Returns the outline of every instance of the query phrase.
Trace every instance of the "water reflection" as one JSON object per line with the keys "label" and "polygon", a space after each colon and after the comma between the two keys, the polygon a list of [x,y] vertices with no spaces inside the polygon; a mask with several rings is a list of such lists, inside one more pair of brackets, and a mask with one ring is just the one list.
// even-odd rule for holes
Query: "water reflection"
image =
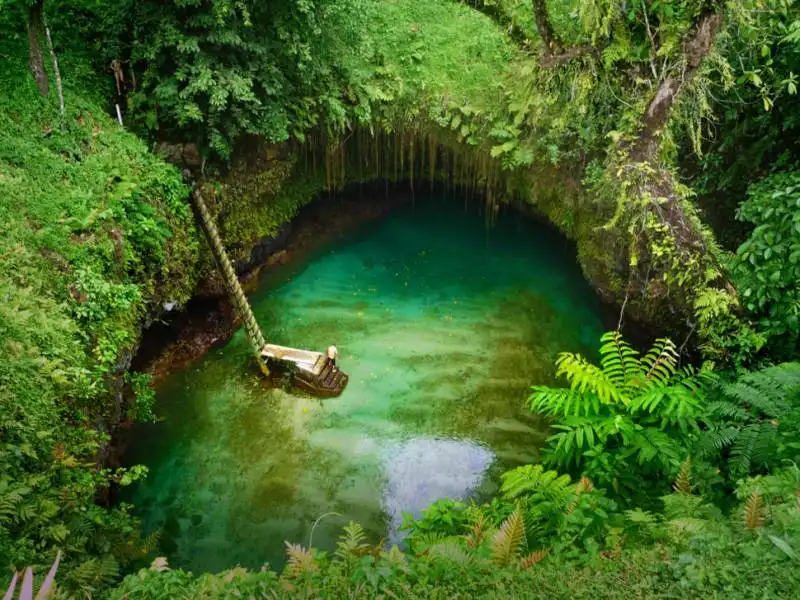
{"label": "water reflection", "polygon": [[476,489],[494,457],[491,451],[477,443],[468,441],[430,438],[416,438],[404,442],[390,444],[383,457],[383,467],[386,478],[383,501],[385,510],[389,519],[389,542],[398,544],[405,536],[405,532],[398,531],[404,511],[419,515],[420,511],[439,498],[465,499]]}

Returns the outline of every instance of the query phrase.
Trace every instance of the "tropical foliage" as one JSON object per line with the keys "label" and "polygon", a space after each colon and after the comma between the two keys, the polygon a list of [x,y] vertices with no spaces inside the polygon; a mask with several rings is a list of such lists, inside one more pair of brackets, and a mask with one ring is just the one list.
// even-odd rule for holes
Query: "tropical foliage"
{"label": "tropical foliage", "polygon": [[[542,465],[523,465],[505,474],[496,499],[478,506],[443,498],[407,523],[407,551],[372,545],[358,526],[350,524],[334,554],[289,543],[284,573],[234,571],[196,576],[169,568],[163,558],[125,580],[113,597],[311,596],[352,597],[613,597],[790,596],[797,591],[796,561],[800,548],[797,465],[800,461],[797,363],[800,329],[800,186],[797,150],[800,17],[794,0],[700,0],[643,2],[511,0],[203,0],[97,2],[92,0],[0,0],[0,327],[0,582],[29,566],[41,577],[56,561],[60,593],[86,596],[110,589],[141,562],[158,540],[143,538],[126,505],[109,506],[112,490],[145,475],[144,468],[107,469],[110,439],[122,421],[153,419],[153,395],[146,375],[129,372],[143,325],[189,298],[209,261],[197,236],[179,173],[149,151],[164,141],[195,147],[198,173],[219,176],[210,204],[236,257],[245,261],[255,240],[274,234],[319,190],[366,179],[445,181],[486,197],[489,216],[501,200],[530,201],[577,244],[582,270],[609,301],[684,340],[681,349],[664,337],[641,355],[615,331],[602,337],[598,365],[578,354],[562,353],[555,367],[566,388],[535,386],[527,405],[553,422]],[[713,363],[696,370],[683,362],[695,346]],[[146,142],[114,123],[118,116]],[[31,575],[16,578],[27,594]]]}
{"label": "tropical foliage", "polygon": [[561,522],[571,522],[577,534],[584,519],[570,516],[581,510],[596,511],[596,545],[573,546],[567,537],[548,547],[554,537],[532,537],[526,502],[539,494],[561,498],[563,485],[551,485],[560,478],[537,471],[551,482],[507,501],[509,511],[504,517],[494,516],[498,503],[458,510],[470,514],[459,531],[448,535],[417,534],[416,524],[451,526],[425,518],[412,525],[410,548],[406,552],[368,544],[361,529],[353,523],[345,529],[334,555],[288,544],[288,563],[281,574],[267,569],[257,573],[237,568],[218,575],[194,576],[181,570],[171,570],[164,559],[156,559],[150,568],[130,576],[112,594],[112,598],[270,597],[435,598],[542,598],[565,597],[590,598],[629,598],[633,589],[639,598],[698,597],[722,593],[731,598],[751,597],[753,588],[764,598],[790,598],[799,582],[795,567],[800,539],[800,513],[793,494],[798,490],[797,468],[778,472],[772,477],[745,480],[736,492],[744,500],[726,517],[701,497],[681,490],[662,497],[658,511],[630,510],[615,513],[598,508],[595,500],[585,502],[585,509],[578,509],[582,498],[594,494],[587,481],[567,486],[572,499],[564,506],[545,509],[561,515]]}
{"label": "tropical foliage", "polygon": [[641,485],[646,482],[664,493],[689,451],[687,444],[706,408],[706,400],[700,383],[710,375],[687,367],[678,368],[678,351],[669,339],[659,339],[643,357],[624,340],[619,332],[609,332],[602,337],[600,366],[594,365],[582,356],[569,353],[562,353],[557,360],[557,375],[567,379],[569,388],[534,387],[529,402],[531,410],[556,418],[545,459],[548,464],[584,474],[601,486],[613,488],[616,492],[628,495],[636,491],[646,494],[653,491]]}
{"label": "tropical foliage", "polygon": [[776,174],[750,187],[747,198],[738,208],[737,217],[756,226],[749,237],[738,249],[732,265],[732,276],[743,299],[744,305],[757,321],[760,329],[771,340],[776,352],[782,351],[785,356],[791,356],[797,347],[800,334],[800,170]]}
{"label": "tropical foliage", "polygon": [[800,462],[800,374],[800,363],[789,363],[770,367],[744,375],[732,382],[721,383],[709,391],[709,401],[704,418],[705,426],[697,440],[696,455],[703,457],[726,458],[723,468],[729,471],[728,477],[733,481],[750,474],[765,473],[788,462],[795,463]]}

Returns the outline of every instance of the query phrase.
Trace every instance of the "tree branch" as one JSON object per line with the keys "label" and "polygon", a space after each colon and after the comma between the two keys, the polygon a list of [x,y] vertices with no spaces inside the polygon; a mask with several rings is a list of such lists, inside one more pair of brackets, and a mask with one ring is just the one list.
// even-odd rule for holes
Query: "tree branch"
{"label": "tree branch", "polygon": [[692,30],[682,45],[681,69],[662,80],[649,104],[643,119],[643,127],[636,142],[632,145],[630,156],[636,162],[650,161],[655,155],[659,142],[661,132],[667,123],[678,92],[683,84],[692,79],[709,53],[723,22],[722,3],[715,3],[710,11],[701,15]]}
{"label": "tree branch", "polygon": [[43,16],[43,23],[45,30],[46,38],[52,61],[59,104],[61,122],[61,126],[63,129],[65,122],[65,107],[62,82],[57,57],[55,52],[49,27]]}

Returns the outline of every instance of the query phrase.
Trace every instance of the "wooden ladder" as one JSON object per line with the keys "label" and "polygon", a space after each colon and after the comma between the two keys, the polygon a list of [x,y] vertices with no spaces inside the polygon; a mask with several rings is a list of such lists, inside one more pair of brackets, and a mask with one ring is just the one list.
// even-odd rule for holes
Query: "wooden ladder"
{"label": "wooden ladder", "polygon": [[195,184],[192,191],[192,199],[199,215],[202,227],[229,296],[239,317],[243,323],[248,337],[260,367],[265,374],[270,374],[260,354],[266,343],[263,335],[236,275],[235,271],[223,245],[217,229],[197,186]]}

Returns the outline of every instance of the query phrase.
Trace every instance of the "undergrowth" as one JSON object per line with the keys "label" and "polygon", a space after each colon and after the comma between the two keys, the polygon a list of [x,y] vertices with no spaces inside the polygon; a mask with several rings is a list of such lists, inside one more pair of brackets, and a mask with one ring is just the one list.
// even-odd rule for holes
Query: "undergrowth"
{"label": "undergrowth", "polygon": [[185,302],[192,291],[198,243],[183,184],[177,171],[150,154],[144,144],[104,115],[104,110],[68,86],[65,95],[67,110],[62,128],[56,103],[39,96],[23,59],[26,52],[10,39],[1,45],[0,88],[15,92],[0,95],[0,373],[0,581],[16,569],[52,562],[57,549],[62,549],[61,581],[72,589],[89,591],[102,588],[116,580],[121,568],[152,548],[153,540],[142,540],[126,506],[108,509],[95,503],[111,485],[128,483],[143,473],[142,469],[110,470],[97,466],[113,427],[121,420],[147,414],[147,392],[124,404],[119,391],[145,315],[158,313],[163,302]]}

